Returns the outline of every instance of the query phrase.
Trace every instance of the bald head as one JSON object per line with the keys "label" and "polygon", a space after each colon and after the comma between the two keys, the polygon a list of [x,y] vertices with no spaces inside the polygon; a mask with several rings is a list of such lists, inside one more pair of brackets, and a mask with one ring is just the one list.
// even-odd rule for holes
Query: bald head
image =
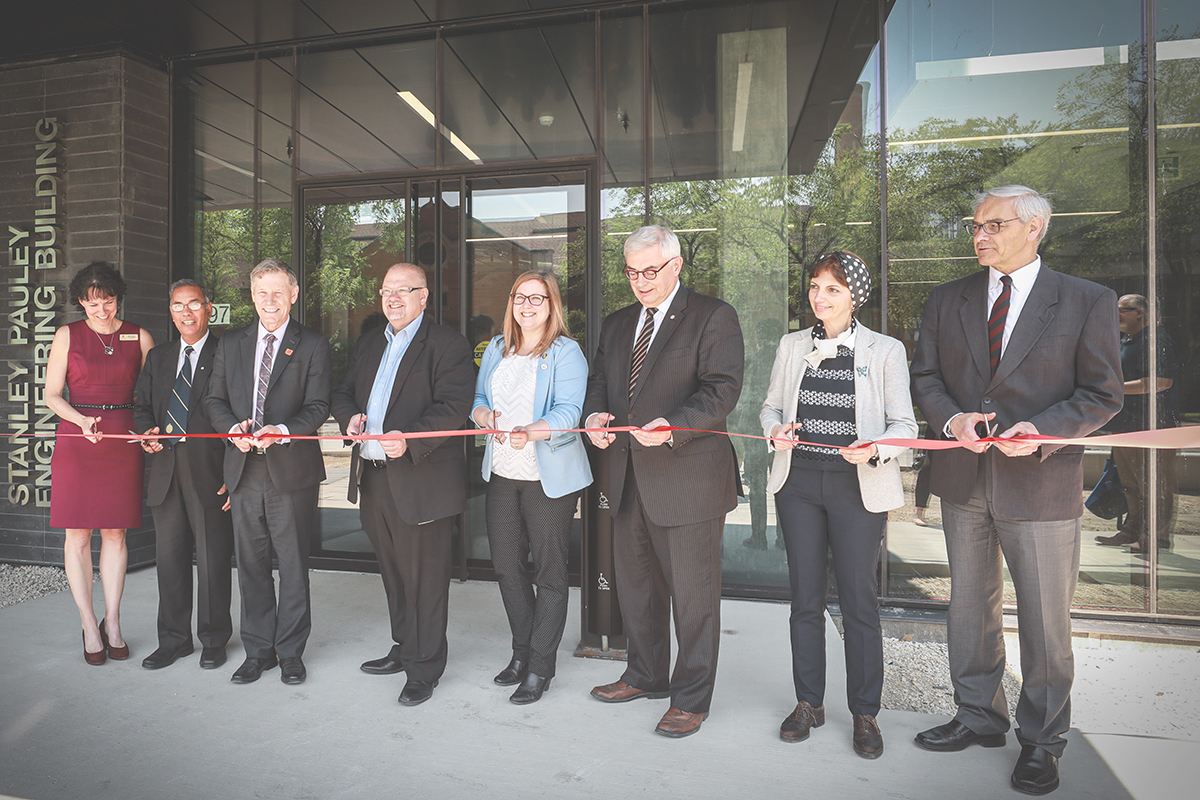
{"label": "bald head", "polygon": [[382,311],[391,325],[393,332],[398,332],[418,318],[424,313],[428,297],[427,281],[425,271],[413,264],[399,263],[392,266],[385,275],[381,289],[381,303]]}

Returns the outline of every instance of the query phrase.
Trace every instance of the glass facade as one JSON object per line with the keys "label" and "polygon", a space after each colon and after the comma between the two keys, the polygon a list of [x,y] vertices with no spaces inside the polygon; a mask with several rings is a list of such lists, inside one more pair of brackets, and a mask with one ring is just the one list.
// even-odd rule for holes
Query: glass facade
{"label": "glass facade", "polygon": [[[1052,4],[1016,0],[1000,11],[975,0],[886,0],[858,4],[771,1],[628,4],[594,12],[560,7],[542,17],[503,5],[447,27],[413,21],[377,35],[327,4],[331,26],[364,33],[343,45],[305,40],[231,58],[175,62],[176,274],[194,271],[214,288],[232,326],[251,320],[245,275],[256,260],[278,254],[302,272],[303,321],[331,336],[338,367],[378,308],[375,291],[387,265],[407,259],[428,270],[434,318],[481,343],[502,324],[503,298],[516,275],[534,265],[558,273],[573,333],[588,350],[604,315],[632,301],[621,248],[626,234],[648,221],[667,225],[681,235],[686,286],[730,301],[738,312],[746,342],[746,380],[730,431],[755,435],[778,338],[813,323],[801,287],[804,265],[832,247],[858,252],[882,280],[859,320],[912,346],[930,288],[979,268],[962,223],[976,191],[1007,183],[1025,183],[1050,195],[1056,213],[1041,252],[1050,268],[1100,282],[1140,307],[1140,328],[1121,322],[1129,353],[1144,349],[1141,401],[1147,427],[1200,424],[1195,353],[1200,331],[1200,11],[1191,3],[1144,0],[1067,0]],[[1131,514],[1111,521],[1086,513],[1077,606],[1083,614],[1200,615],[1200,452],[1171,451],[1129,467]],[[879,588],[886,603],[938,606],[950,595],[939,502],[922,491],[922,458],[903,458],[908,505],[890,514]],[[768,455],[760,441],[736,439],[746,496],[727,520],[723,549],[725,590],[732,595],[786,597],[786,562],[766,485]],[[346,450],[329,446],[319,554],[355,565],[373,557],[345,496]],[[461,519],[460,567],[487,570],[481,481],[473,476],[471,509]],[[1086,481],[1094,485],[1112,451],[1094,446],[1086,454]],[[1096,541],[1116,534],[1118,525],[1147,536],[1134,548]],[[477,477],[481,443],[465,441]]]}

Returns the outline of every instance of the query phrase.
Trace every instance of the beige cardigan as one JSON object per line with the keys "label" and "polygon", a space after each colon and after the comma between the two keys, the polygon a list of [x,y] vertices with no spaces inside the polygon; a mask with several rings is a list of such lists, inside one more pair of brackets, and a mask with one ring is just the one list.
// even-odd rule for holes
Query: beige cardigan
{"label": "beige cardigan", "polygon": [[[858,435],[861,440],[876,440],[886,438],[916,438],[918,433],[910,393],[906,355],[903,345],[897,340],[872,331],[859,324],[855,336],[854,358],[855,370],[855,412]],[[769,437],[774,426],[794,421],[800,386],[806,365],[803,357],[814,350],[811,328],[785,335],[780,342],[773,367],[768,393],[759,417],[765,434]],[[878,465],[859,464],[857,470],[864,508],[872,512],[881,512],[902,506],[905,502],[897,457],[906,448],[880,445]],[[773,493],[779,491],[787,480],[792,455],[790,450],[776,450],[766,489]],[[798,430],[795,436],[804,440],[803,430]]]}

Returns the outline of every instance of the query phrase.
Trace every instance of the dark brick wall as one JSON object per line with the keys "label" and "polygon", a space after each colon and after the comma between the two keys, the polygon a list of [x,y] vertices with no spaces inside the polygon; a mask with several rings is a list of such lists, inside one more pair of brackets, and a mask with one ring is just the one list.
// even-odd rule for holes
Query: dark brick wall
{"label": "dark brick wall", "polygon": [[[159,342],[165,340],[169,319],[165,308],[168,279],[168,220],[169,82],[165,71],[118,51],[89,58],[0,69],[0,230],[5,246],[0,252],[0,282],[4,287],[3,317],[5,334],[0,342],[0,355],[6,374],[35,364],[32,346],[13,344],[8,325],[13,303],[13,283],[24,271],[13,264],[7,245],[9,224],[30,231],[35,221],[34,209],[46,207],[48,199],[34,196],[35,127],[42,118],[55,117],[59,125],[58,268],[35,271],[31,284],[60,286],[56,318],[57,326],[79,318],[78,312],[67,308],[65,286],[78,268],[98,258],[118,265],[129,286],[121,316],[147,328]],[[62,564],[63,531],[48,527],[49,509],[10,502],[9,453],[20,444],[4,440],[4,493],[0,501],[0,561],[49,564]],[[154,537],[148,510],[142,528],[127,534],[131,567],[154,561]],[[6,428],[22,406],[11,401],[7,390],[0,394]]]}

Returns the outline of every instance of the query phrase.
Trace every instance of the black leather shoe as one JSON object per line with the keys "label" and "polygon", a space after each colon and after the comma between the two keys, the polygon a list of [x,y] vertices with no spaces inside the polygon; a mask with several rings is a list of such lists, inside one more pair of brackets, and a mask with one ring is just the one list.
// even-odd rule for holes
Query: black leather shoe
{"label": "black leather shoe", "polygon": [[520,705],[530,704],[540,700],[544,692],[548,691],[553,678],[539,676],[533,673],[528,673],[518,688],[510,697],[510,702]]}
{"label": "black leather shoe", "polygon": [[225,647],[203,647],[199,663],[200,667],[204,669],[215,669],[225,664],[227,657]]}
{"label": "black leather shoe", "polygon": [[390,653],[382,658],[366,661],[360,665],[360,670],[366,673],[376,675],[386,675],[395,674],[404,671],[404,667],[401,661]]}
{"label": "black leather shoe", "polygon": [[432,696],[433,690],[438,684],[438,680],[430,681],[421,681],[409,678],[397,701],[405,706],[415,706],[425,702]]}
{"label": "black leather shoe", "polygon": [[1122,529],[1109,536],[1096,536],[1095,541],[1099,544],[1107,546],[1119,546],[1131,544],[1138,541],[1139,537],[1138,533]]}
{"label": "black leather shoe", "polygon": [[149,670],[155,670],[167,667],[180,658],[190,655],[194,652],[194,645],[190,641],[185,644],[172,648],[159,647],[142,661],[142,667]]}
{"label": "black leather shoe", "polygon": [[254,682],[260,678],[263,671],[274,668],[278,663],[275,655],[265,658],[247,657],[242,664],[231,677],[232,682],[240,684],[246,684]]}
{"label": "black leather shoe", "polygon": [[1033,745],[1024,745],[1011,777],[1011,785],[1017,790],[1026,794],[1039,795],[1049,794],[1059,787],[1058,759],[1047,750]]}
{"label": "black leather shoe", "polygon": [[494,683],[501,686],[509,686],[519,684],[526,676],[527,668],[527,664],[514,656],[506,667],[494,677]]}
{"label": "black leather shoe", "polygon": [[1005,746],[1006,734],[1000,733],[983,735],[978,734],[955,719],[948,723],[917,734],[915,741],[923,749],[941,752],[960,751],[976,743],[987,748],[997,748]]}
{"label": "black leather shoe", "polygon": [[282,683],[290,685],[296,685],[301,684],[305,681],[307,673],[304,665],[300,657],[286,657],[279,660],[281,672],[281,679]]}

